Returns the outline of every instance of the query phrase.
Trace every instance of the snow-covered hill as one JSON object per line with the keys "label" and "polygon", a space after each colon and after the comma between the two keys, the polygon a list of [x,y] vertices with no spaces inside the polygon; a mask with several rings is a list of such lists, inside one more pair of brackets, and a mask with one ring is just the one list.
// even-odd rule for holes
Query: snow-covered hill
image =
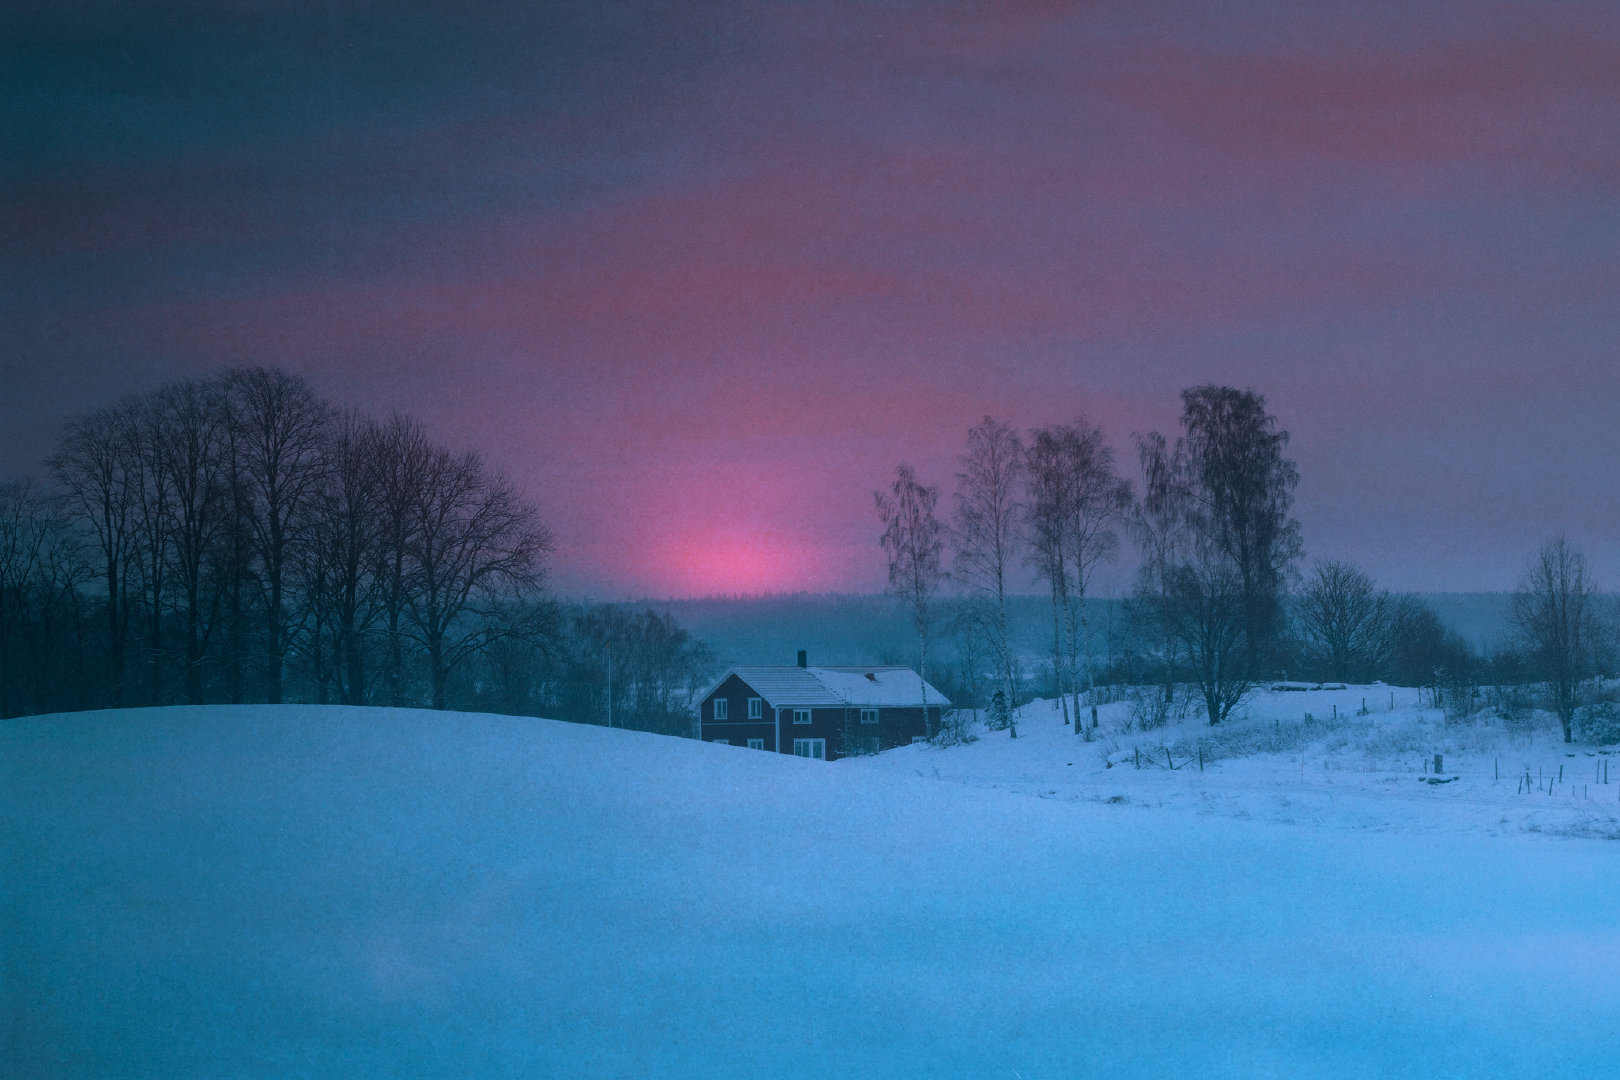
{"label": "snow-covered hill", "polygon": [[[633,733],[506,717],[289,707],[178,709],[33,718],[0,725],[1,1053],[7,1077],[1256,1077],[1608,1076],[1620,1061],[1620,905],[1614,902],[1615,846],[1597,840],[1303,827],[1146,807],[1145,788],[1122,789],[1128,803],[1029,797],[1044,784],[991,742],[829,764]],[[976,754],[1013,791],[933,779],[966,775]],[[1030,716],[1016,753],[1062,747]],[[1154,775],[1094,765],[1093,777]],[[1234,775],[1231,759],[1203,775]]]}

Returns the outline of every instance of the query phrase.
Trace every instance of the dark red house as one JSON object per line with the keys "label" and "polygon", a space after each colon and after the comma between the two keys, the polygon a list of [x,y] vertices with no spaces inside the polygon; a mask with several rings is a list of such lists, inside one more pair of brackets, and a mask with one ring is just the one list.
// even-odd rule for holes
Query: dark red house
{"label": "dark red house", "polygon": [[860,753],[874,753],[920,739],[937,730],[941,713],[951,703],[910,668],[889,666],[808,668],[801,652],[798,666],[751,666],[731,668],[701,696],[699,703],[701,739],[825,760]]}

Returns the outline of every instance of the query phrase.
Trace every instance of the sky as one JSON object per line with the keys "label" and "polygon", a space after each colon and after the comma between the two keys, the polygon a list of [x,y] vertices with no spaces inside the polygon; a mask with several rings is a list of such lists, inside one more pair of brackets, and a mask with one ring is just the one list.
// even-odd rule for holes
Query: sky
{"label": "sky", "polygon": [[[210,3],[8,3],[0,23],[0,477],[37,473],[68,418],[167,381],[248,363],[297,371],[335,402],[417,415],[442,442],[481,451],[527,490],[558,537],[552,577],[562,592],[612,598],[883,588],[885,570],[872,494],[905,461],[949,494],[966,430],[987,413],[1025,429],[1084,416],[1103,427],[1130,475],[1132,432],[1174,431],[1182,387],[1214,382],[1258,390],[1291,437],[1306,558],[1349,558],[1400,590],[1509,589],[1539,543],[1561,531],[1586,552],[1601,586],[1620,588],[1620,13],[1613,3],[845,3]],[[1098,582],[1107,591],[1128,582],[1128,559]]]}

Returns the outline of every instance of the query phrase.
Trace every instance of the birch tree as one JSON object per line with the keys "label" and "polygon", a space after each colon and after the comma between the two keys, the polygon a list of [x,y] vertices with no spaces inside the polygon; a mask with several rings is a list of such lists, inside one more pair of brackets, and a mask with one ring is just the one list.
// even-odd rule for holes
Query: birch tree
{"label": "birch tree", "polygon": [[[996,670],[996,677],[1009,711],[1017,704],[1007,608],[1009,576],[1017,565],[1019,521],[1024,468],[1024,449],[1018,435],[1010,426],[986,416],[968,434],[967,451],[959,457],[952,534],[953,560],[956,576],[984,610],[981,621]],[[1017,738],[1016,723],[1008,722],[1010,737]]]}
{"label": "birch tree", "polygon": [[1560,535],[1546,543],[1524,573],[1512,604],[1512,619],[1515,630],[1547,686],[1566,743],[1573,741],[1573,719],[1583,681],[1591,676],[1598,631],[1595,588],[1582,553]]}
{"label": "birch tree", "polygon": [[1116,474],[1112,449],[1106,445],[1102,431],[1082,418],[1072,423],[1041,428],[1033,436],[1028,456],[1029,486],[1028,519],[1037,572],[1047,579],[1052,589],[1054,613],[1054,660],[1060,672],[1058,683],[1066,720],[1072,705],[1077,734],[1090,732],[1080,715],[1081,667],[1089,672],[1089,618],[1086,604],[1096,566],[1115,556],[1119,546],[1118,530],[1131,503],[1130,485]]}
{"label": "birch tree", "polygon": [[[910,607],[919,647],[919,673],[923,681],[922,694],[925,722],[928,722],[927,685],[928,646],[932,614],[932,603],[942,577],[941,560],[942,548],[941,527],[935,515],[939,488],[918,482],[910,465],[902,464],[897,467],[895,479],[888,492],[874,491],[874,501],[884,528],[880,542],[887,556],[889,591]],[[933,725],[929,722],[929,735],[934,735]]]}
{"label": "birch tree", "polygon": [[1249,390],[1209,385],[1183,390],[1182,435],[1178,442],[1186,490],[1197,509],[1197,532],[1227,554],[1242,584],[1245,627],[1245,661],[1250,679],[1259,677],[1279,625],[1283,589],[1301,549],[1299,523],[1290,516],[1298,474],[1293,462],[1282,456],[1290,437],[1266,410],[1265,397]]}
{"label": "birch tree", "polygon": [[[1172,451],[1164,437],[1156,433],[1137,440],[1144,477],[1144,494],[1132,520],[1144,553],[1133,602],[1147,614],[1155,635],[1163,644],[1167,680],[1173,678],[1175,661],[1183,659],[1204,700],[1209,725],[1220,724],[1253,687],[1247,663],[1247,619],[1241,575],[1232,556],[1213,533],[1196,492],[1198,477],[1181,441]],[[1165,694],[1173,693],[1173,684],[1166,684]]]}

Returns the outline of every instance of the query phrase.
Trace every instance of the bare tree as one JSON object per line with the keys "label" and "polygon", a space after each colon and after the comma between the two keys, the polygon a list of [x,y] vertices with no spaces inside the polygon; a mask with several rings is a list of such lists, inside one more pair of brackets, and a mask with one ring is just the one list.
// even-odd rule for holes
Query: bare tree
{"label": "bare tree", "polygon": [[1526,570],[1513,598],[1512,619],[1516,632],[1546,683],[1566,742],[1573,742],[1573,719],[1583,681],[1591,676],[1597,636],[1596,590],[1582,553],[1569,544],[1566,538],[1559,535],[1545,544]]}
{"label": "bare tree", "polygon": [[[981,620],[1008,710],[1016,705],[1007,608],[1008,576],[1016,563],[1018,542],[1017,530],[1023,481],[1024,449],[1016,431],[988,416],[968,432],[968,450],[959,457],[952,534],[955,574],[986,609]],[[1016,724],[1009,723],[1010,737],[1017,738]]]}
{"label": "bare tree", "polygon": [[210,593],[211,566],[217,554],[216,546],[228,520],[228,482],[224,444],[225,410],[218,383],[189,380],[165,385],[156,395],[158,422],[166,448],[162,461],[171,489],[171,543],[174,603],[179,608],[182,642],[182,676],[187,703],[203,703],[203,673],[220,597],[217,589]]}
{"label": "bare tree", "polygon": [[310,624],[307,647],[321,700],[333,692],[343,704],[358,705],[366,703],[366,641],[381,611],[377,571],[382,529],[378,468],[381,434],[375,423],[349,409],[336,415],[329,426],[323,453],[325,467],[311,499],[310,524],[300,563]]}
{"label": "bare tree", "polygon": [[1330,678],[1345,681],[1365,681],[1379,668],[1390,647],[1391,601],[1387,592],[1377,589],[1372,579],[1364,572],[1345,562],[1330,560],[1317,562],[1297,602],[1296,613],[1300,642],[1307,659]]}
{"label": "bare tree", "polygon": [[1029,518],[1037,552],[1037,567],[1053,586],[1055,607],[1063,616],[1062,680],[1071,698],[1077,733],[1090,734],[1082,718],[1079,697],[1084,665],[1086,685],[1090,683],[1090,631],[1087,601],[1093,574],[1098,564],[1113,558],[1119,548],[1118,528],[1131,504],[1130,484],[1116,475],[1112,449],[1106,445],[1102,431],[1082,418],[1072,423],[1039,429],[1032,439],[1029,456],[1031,491]]}
{"label": "bare tree", "polygon": [[1468,643],[1454,631],[1450,630],[1431,607],[1412,594],[1390,598],[1387,654],[1382,665],[1384,678],[1397,685],[1434,688],[1438,691],[1443,686],[1472,678],[1476,660]]}
{"label": "bare tree", "polygon": [[80,707],[93,703],[101,684],[86,668],[88,617],[82,596],[90,574],[76,525],[57,500],[51,499],[29,480],[0,484],[0,717]]}
{"label": "bare tree", "polygon": [[1143,480],[1143,495],[1131,510],[1129,525],[1142,551],[1138,579],[1130,600],[1131,627],[1138,636],[1145,635],[1148,653],[1158,650],[1161,665],[1160,698],[1154,710],[1155,715],[1167,715],[1174,702],[1179,647],[1165,615],[1170,600],[1169,575],[1186,538],[1185,494],[1174,472],[1176,466],[1163,434],[1153,433],[1134,436]]}
{"label": "bare tree", "polygon": [[134,503],[139,470],[131,462],[126,434],[130,404],[95,412],[69,422],[60,451],[51,459],[51,467],[68,506],[77,518],[90,526],[98,549],[98,569],[104,586],[107,660],[106,682],[114,708],[124,705],[129,622],[127,569],[134,552]]}
{"label": "bare tree", "polygon": [[[928,643],[932,614],[932,601],[941,580],[941,527],[934,513],[939,494],[938,487],[919,484],[910,465],[900,464],[889,493],[874,491],[874,501],[884,527],[881,544],[888,558],[889,591],[910,606],[919,644],[919,673],[922,679],[922,698],[925,723],[930,718],[926,699]],[[929,735],[935,734],[930,722]]]}
{"label": "bare tree", "polygon": [[1283,456],[1289,440],[1288,432],[1278,430],[1275,418],[1266,411],[1264,397],[1252,391],[1212,385],[1183,390],[1182,437],[1177,441],[1186,490],[1196,509],[1196,530],[1229,556],[1242,582],[1245,628],[1245,655],[1249,678],[1258,678],[1276,633],[1285,583],[1301,550],[1299,524],[1290,515],[1298,475],[1294,464]]}
{"label": "bare tree", "polygon": [[1183,657],[1202,693],[1210,725],[1220,724],[1253,687],[1247,664],[1248,619],[1241,573],[1230,553],[1207,527],[1207,519],[1193,492],[1196,480],[1182,444],[1170,451],[1161,435],[1137,440],[1145,478],[1143,501],[1133,520],[1145,553],[1134,600],[1165,647],[1167,667]]}
{"label": "bare tree", "polygon": [[21,638],[22,614],[28,590],[32,584],[44,534],[41,524],[45,509],[32,484],[27,481],[0,482],[0,719],[13,716],[14,651]]}
{"label": "bare tree", "polygon": [[1070,570],[1065,554],[1066,485],[1064,481],[1061,449],[1056,439],[1037,437],[1028,449],[1026,459],[1027,498],[1024,505],[1029,562],[1039,578],[1048,582],[1052,615],[1052,669],[1053,691],[1059,701],[1064,724],[1070,724],[1069,702],[1064,643],[1065,616],[1070,607]]}
{"label": "bare tree", "polygon": [[456,455],[437,447],[430,452],[413,506],[409,543],[410,575],[406,604],[414,637],[427,653],[430,671],[432,708],[446,709],[445,689],[449,674],[460,662],[498,638],[518,631],[501,616],[512,613],[505,601],[527,599],[543,581],[543,559],[552,547],[551,535],[539,522],[535,510],[523,501],[509,481],[488,471],[477,453]]}
{"label": "bare tree", "polygon": [[1211,726],[1222,722],[1243,699],[1253,685],[1246,662],[1246,606],[1242,578],[1223,553],[1215,549],[1206,537],[1194,540],[1190,554],[1172,566],[1168,574],[1167,628],[1186,656],[1190,658]]}
{"label": "bare tree", "polygon": [[418,423],[397,413],[378,429],[370,450],[377,503],[379,533],[374,553],[376,563],[372,572],[378,583],[384,651],[386,698],[389,706],[402,707],[406,702],[405,675],[411,554],[416,518],[416,508],[434,449]]}
{"label": "bare tree", "polygon": [[280,704],[283,697],[283,663],[288,650],[288,570],[297,534],[324,467],[322,450],[329,409],[303,379],[278,370],[253,367],[232,370],[224,378],[231,406],[231,422],[238,439],[238,473],[246,498],[246,520],[257,560],[265,624],[265,672],[269,704]]}
{"label": "bare tree", "polygon": [[164,661],[163,628],[173,527],[172,471],[169,460],[172,450],[162,411],[154,397],[149,395],[131,401],[123,411],[123,430],[131,482],[131,560],[133,587],[145,625],[143,646],[148,666],[147,698],[153,706],[164,703],[163,672]]}

